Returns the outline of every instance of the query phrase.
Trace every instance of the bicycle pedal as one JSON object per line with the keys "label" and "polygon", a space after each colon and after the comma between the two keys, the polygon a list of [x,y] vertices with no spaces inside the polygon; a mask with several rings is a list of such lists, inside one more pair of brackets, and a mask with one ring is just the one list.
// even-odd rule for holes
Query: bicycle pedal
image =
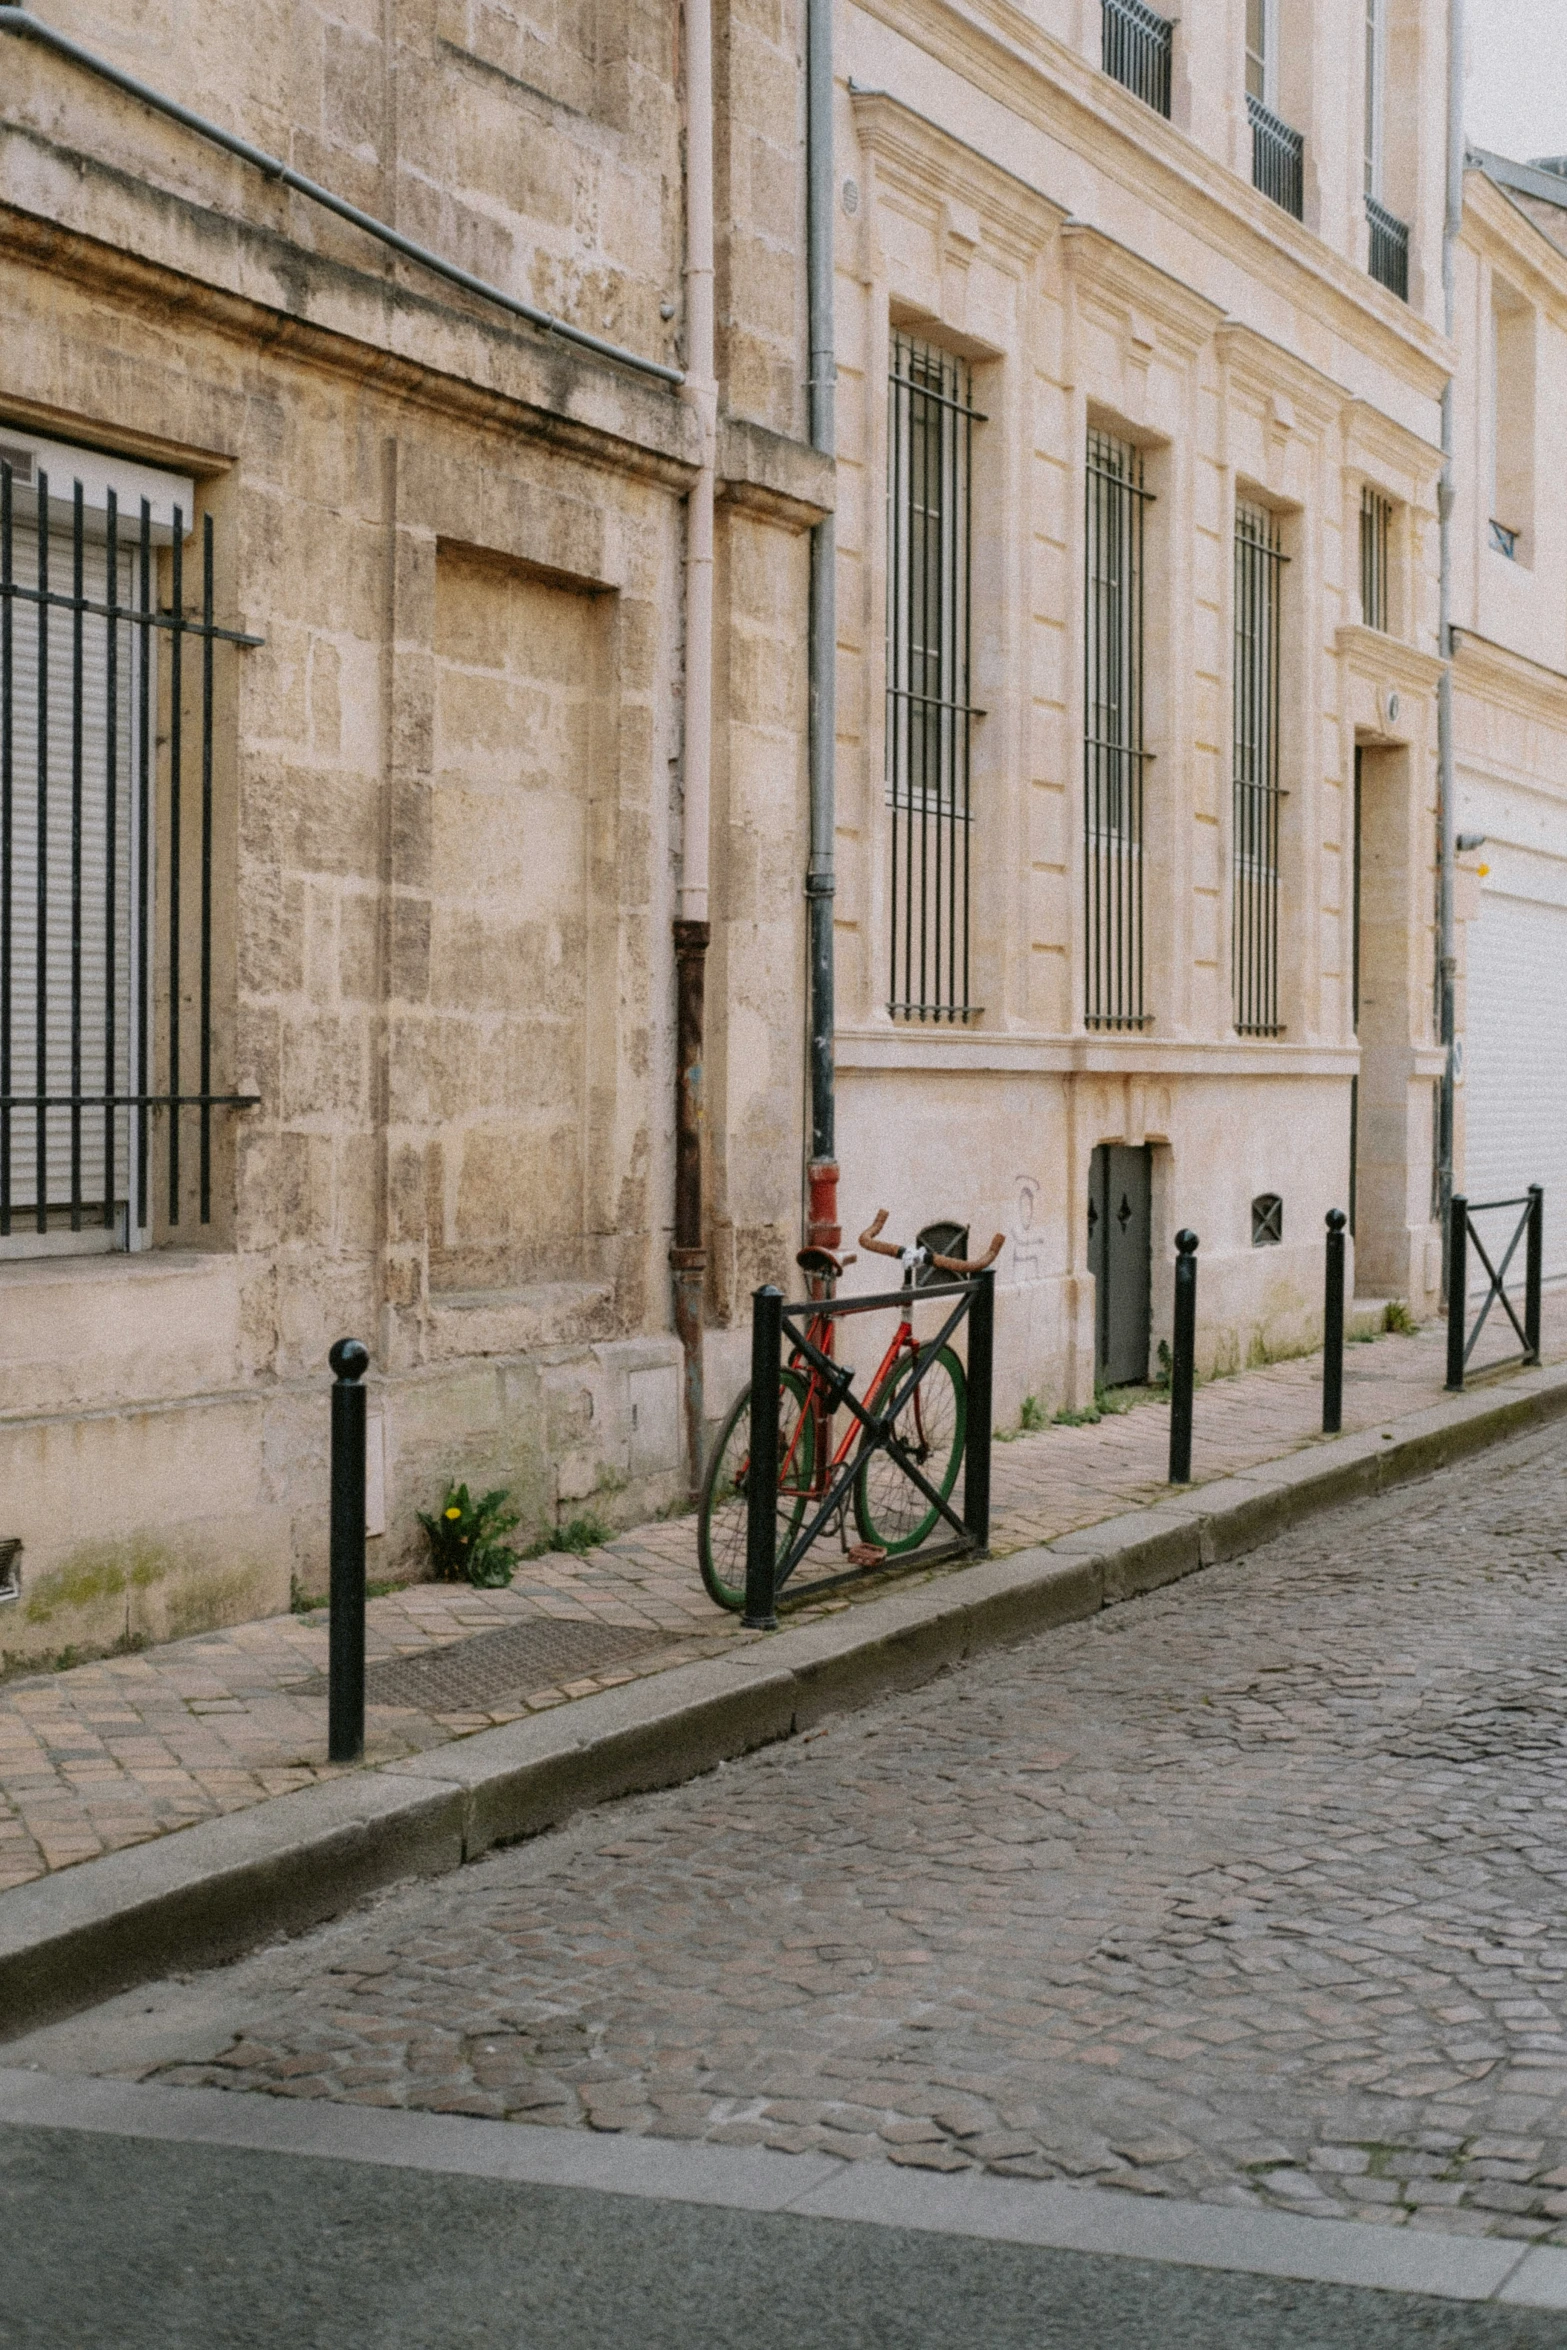
{"label": "bicycle pedal", "polygon": [[858,1567],[870,1567],[884,1563],[887,1554],[885,1549],[869,1542],[862,1542],[851,1548],[847,1553],[849,1562]]}

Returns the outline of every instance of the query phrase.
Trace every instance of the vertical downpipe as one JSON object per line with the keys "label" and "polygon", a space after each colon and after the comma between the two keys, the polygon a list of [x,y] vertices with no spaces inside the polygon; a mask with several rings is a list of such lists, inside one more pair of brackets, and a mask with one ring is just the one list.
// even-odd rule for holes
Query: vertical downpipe
{"label": "vertical downpipe", "polygon": [[[835,652],[835,520],[830,514],[812,529],[810,548],[809,695],[809,855],[805,882],[809,931],[808,1042],[810,1110],[808,1244],[836,1249],[842,1240],[837,1205],[834,1070]],[[833,0],[807,0],[807,241],[810,431],[813,448],[835,456],[834,386]]]}
{"label": "vertical downpipe", "polygon": [[695,407],[701,431],[701,466],[688,494],[685,566],[685,690],[681,872],[674,929],[677,987],[676,1184],[674,1244],[670,1251],[676,1326],[683,1350],[688,1474],[693,1491],[701,1481],[704,1424],[703,1339],[705,1272],[702,1159],[705,958],[709,941],[709,827],[712,721],[716,416],[711,0],[685,0],[686,66],[686,396]]}
{"label": "vertical downpipe", "polygon": [[[1444,1238],[1443,1295],[1449,1292],[1449,1225],[1454,1182],[1456,1007],[1455,862],[1456,790],[1452,666],[1452,523],[1454,507],[1454,385],[1450,376],[1441,395],[1442,469],[1438,493],[1439,531],[1439,654],[1443,664],[1438,683],[1438,1017],[1444,1060],[1438,1091],[1437,1208]],[[1463,124],[1465,0],[1449,0],[1447,167],[1442,263],[1445,332],[1450,341],[1455,329],[1455,254],[1462,223],[1465,142]]]}

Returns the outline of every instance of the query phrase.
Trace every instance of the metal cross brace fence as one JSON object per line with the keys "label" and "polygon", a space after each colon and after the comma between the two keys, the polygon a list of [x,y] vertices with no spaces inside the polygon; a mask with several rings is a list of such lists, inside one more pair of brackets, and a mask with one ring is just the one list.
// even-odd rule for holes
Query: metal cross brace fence
{"label": "metal cross brace fence", "polygon": [[[1462,1390],[1469,1361],[1494,1303],[1499,1300],[1521,1344],[1521,1356],[1501,1358],[1506,1363],[1537,1364],[1540,1358],[1543,1239],[1543,1188],[1532,1184],[1523,1196],[1474,1204],[1460,1193],[1451,1197],[1448,1242],[1448,1350],[1446,1388],[1452,1391]],[[1522,1210],[1499,1266],[1494,1262],[1473,1220],[1476,1215],[1513,1208]],[[1471,1242],[1487,1274],[1489,1286],[1472,1328],[1467,1328],[1467,1257]],[[1521,1323],[1504,1283],[1520,1241],[1526,1239],[1524,1318]]]}
{"label": "metal cross brace fence", "polygon": [[[745,1624],[757,1629],[775,1626],[777,1596],[817,1539],[846,1506],[851,1489],[875,1454],[884,1453],[953,1532],[952,1544],[916,1553],[922,1565],[957,1555],[983,1554],[989,1542],[994,1275],[988,1269],[971,1277],[919,1284],[889,1292],[791,1303],[770,1285],[754,1292],[749,1454]],[[824,1429],[845,1405],[863,1433],[807,1496],[806,1516],[780,1551],[778,1538],[779,1424],[785,1331],[790,1342],[790,1362],[805,1372],[810,1383],[801,1414],[818,1413]],[[968,1321],[962,1516],[924,1474],[896,1425],[952,1336]],[[852,1393],[853,1371],[833,1359],[810,1334],[821,1322],[892,1309],[907,1317],[914,1305],[956,1300],[936,1336],[920,1345],[873,1399],[873,1412]],[[813,1590],[854,1580],[883,1563],[813,1582]]]}

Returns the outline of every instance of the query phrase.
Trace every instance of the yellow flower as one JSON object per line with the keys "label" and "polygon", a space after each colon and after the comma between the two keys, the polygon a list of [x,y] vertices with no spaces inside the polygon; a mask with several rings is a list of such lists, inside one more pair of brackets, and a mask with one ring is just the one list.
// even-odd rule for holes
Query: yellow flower
{"label": "yellow flower", "polygon": [[462,1513],[459,1507],[455,1506],[450,1506],[445,1510],[445,1515],[448,1520],[456,1520],[460,1518]]}

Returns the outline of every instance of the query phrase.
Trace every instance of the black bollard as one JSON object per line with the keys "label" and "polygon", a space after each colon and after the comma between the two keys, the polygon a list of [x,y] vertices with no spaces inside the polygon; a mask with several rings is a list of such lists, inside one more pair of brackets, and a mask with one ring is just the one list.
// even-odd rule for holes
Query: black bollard
{"label": "black bollard", "polygon": [[978,1553],[988,1550],[990,1531],[991,1442],[994,1310],[994,1269],[988,1268],[973,1277],[975,1293],[970,1311],[968,1347],[967,1432],[964,1457],[964,1524],[970,1540]]}
{"label": "black bollard", "polygon": [[1326,1262],[1322,1396],[1322,1432],[1333,1434],[1341,1431],[1344,1335],[1345,1233],[1347,1219],[1344,1212],[1336,1208],[1327,1211]]}
{"label": "black bollard", "polygon": [[752,1371],[747,1493],[748,1504],[745,1627],[776,1629],[775,1578],[778,1550],[779,1418],[783,1295],[770,1283],[753,1292]]}
{"label": "black bollard", "polygon": [[1176,1236],[1173,1348],[1171,1370],[1171,1414],[1169,1480],[1172,1484],[1191,1481],[1192,1428],[1198,1235],[1184,1228]]}
{"label": "black bollard", "polygon": [[331,1401],[330,1595],[329,1654],[329,1759],[337,1763],[358,1760],[364,1750],[366,1393],[361,1383],[370,1359],[363,1343],[350,1338],[335,1342],[328,1359],[335,1376]]}
{"label": "black bollard", "polygon": [[1448,1301],[1447,1366],[1446,1388],[1450,1391],[1461,1391],[1464,1385],[1466,1350],[1468,1205],[1466,1195],[1455,1193],[1450,1200],[1447,1267]]}
{"label": "black bollard", "polygon": [[1541,1288],[1543,1265],[1543,1188],[1538,1185],[1530,1185],[1527,1194],[1529,1204],[1526,1243],[1525,1332],[1525,1360],[1537,1364],[1540,1360],[1541,1332]]}

